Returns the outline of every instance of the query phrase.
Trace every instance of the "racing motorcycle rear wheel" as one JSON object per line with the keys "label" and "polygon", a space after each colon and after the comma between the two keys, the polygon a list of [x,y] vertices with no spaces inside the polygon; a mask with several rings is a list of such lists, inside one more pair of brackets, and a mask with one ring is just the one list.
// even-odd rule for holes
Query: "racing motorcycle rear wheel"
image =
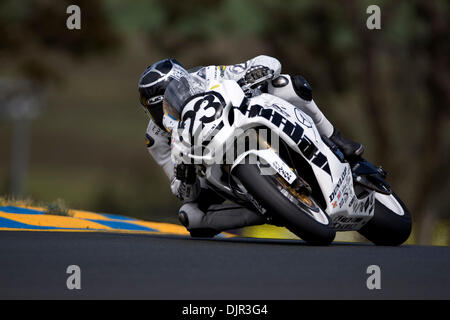
{"label": "racing motorcycle rear wheel", "polygon": [[233,175],[237,177],[250,195],[263,207],[267,210],[269,215],[281,221],[289,230],[309,244],[314,245],[328,245],[334,240],[336,233],[331,220],[328,216],[316,203],[311,197],[292,188],[278,175],[261,175],[261,170],[257,164],[239,164],[233,171]]}
{"label": "racing motorcycle rear wheel", "polygon": [[396,246],[400,245],[406,241],[411,233],[412,225],[411,216],[409,211],[406,206],[395,193],[388,195],[384,195],[380,193],[376,193],[375,198],[375,208],[374,215],[369,222],[358,231],[359,233],[372,242],[377,245]]}

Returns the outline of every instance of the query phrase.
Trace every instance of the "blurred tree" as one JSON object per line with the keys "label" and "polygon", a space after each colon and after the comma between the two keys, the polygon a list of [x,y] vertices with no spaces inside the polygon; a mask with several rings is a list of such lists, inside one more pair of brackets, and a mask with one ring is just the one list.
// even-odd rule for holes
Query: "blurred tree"
{"label": "blurred tree", "polygon": [[[103,2],[98,0],[55,1],[41,0],[26,0],[22,1],[4,0],[0,4],[0,53],[4,58],[2,64],[14,62],[20,76],[35,80],[40,83],[50,80],[61,80],[62,75],[58,74],[58,70],[53,67],[48,55],[53,52],[69,55],[76,58],[84,57],[90,54],[106,52],[117,47],[120,38],[112,28],[103,9]],[[68,30],[66,26],[67,13],[66,9],[70,4],[75,4],[81,7],[82,23],[81,30]]]}
{"label": "blurred tree", "polygon": [[[362,65],[360,80],[363,84],[363,106],[371,120],[372,135],[375,139],[376,160],[393,168],[398,163],[396,171],[400,175],[405,169],[404,162],[414,158],[417,172],[413,175],[410,199],[410,207],[416,222],[418,242],[424,244],[430,243],[439,205],[432,204],[436,200],[435,193],[447,183],[449,175],[447,170],[449,146],[444,137],[448,131],[449,100],[450,86],[448,57],[450,52],[449,47],[448,5],[443,1],[417,1],[411,6],[401,2],[382,2],[382,30],[390,29],[393,25],[392,19],[402,18],[402,14],[410,10],[408,18],[414,23],[420,23],[427,28],[424,33],[403,33],[400,41],[391,37],[389,32],[374,32],[366,29],[361,14],[365,7],[358,1],[348,1],[342,0],[341,5],[354,28],[355,35],[360,45],[359,53]],[[409,118],[407,124],[393,123],[386,119],[387,115],[393,114],[386,109],[393,105],[389,99],[393,94],[402,96],[403,102],[410,101],[396,107],[406,114],[411,113],[411,108],[418,107],[417,102],[411,102],[411,95],[420,93],[409,90],[412,88],[398,86],[395,80],[397,76],[388,68],[396,66],[392,61],[406,59],[395,71],[403,74],[402,79],[416,77],[407,81],[411,86],[423,90],[426,100],[426,109],[423,117]],[[419,142],[424,148],[412,158],[395,159],[391,157],[400,147],[398,143],[402,144],[409,139],[410,133],[416,130],[423,131]],[[386,54],[392,54],[394,58],[386,68]],[[424,60],[427,66],[423,68],[417,60],[417,56]],[[404,140],[396,141],[392,138],[399,132]],[[411,56],[404,53],[412,50]],[[400,130],[404,124],[408,125]],[[444,181],[443,185],[438,181]]]}
{"label": "blurred tree", "polygon": [[419,159],[420,173],[416,182],[417,187],[412,208],[416,213],[417,222],[421,227],[418,239],[420,243],[429,243],[432,236],[430,230],[433,230],[434,223],[437,217],[436,206],[430,201],[436,199],[435,195],[448,182],[450,175],[448,167],[449,161],[449,144],[444,134],[449,132],[448,122],[450,113],[450,81],[449,70],[450,42],[449,7],[448,2],[422,0],[417,2],[415,7],[418,17],[428,28],[428,35],[418,40],[416,44],[416,50],[420,51],[427,60],[428,66],[421,79],[429,101],[425,119],[421,119],[425,128],[422,155]]}
{"label": "blurred tree", "polygon": [[[24,79],[31,80],[32,86],[41,92],[51,82],[60,85],[68,75],[61,72],[60,67],[55,61],[55,56],[78,58],[82,58],[95,54],[107,52],[117,47],[119,39],[109,23],[103,11],[103,3],[97,0],[91,1],[84,0],[70,1],[27,0],[23,1],[3,0],[0,4],[0,62],[1,77]],[[17,177],[25,177],[28,150],[26,146],[28,139],[28,131],[24,121],[16,121],[14,126],[15,138],[13,147],[13,159],[10,165],[10,169],[13,173],[12,184],[10,192],[19,195],[23,189],[25,181]],[[73,31],[68,30],[66,26],[67,13],[65,8],[74,3],[82,7],[82,29]],[[18,89],[17,96],[24,95],[26,91]],[[17,109],[17,105],[13,107]]]}

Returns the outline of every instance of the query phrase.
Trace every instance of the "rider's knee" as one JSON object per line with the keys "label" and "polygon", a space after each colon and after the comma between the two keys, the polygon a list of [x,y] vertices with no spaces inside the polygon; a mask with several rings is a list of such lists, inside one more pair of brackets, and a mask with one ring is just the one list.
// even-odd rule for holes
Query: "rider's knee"
{"label": "rider's knee", "polygon": [[193,202],[189,203],[186,203],[180,208],[178,216],[180,222],[190,233],[192,237],[208,238],[213,237],[219,233],[220,231],[210,227],[204,220],[205,213],[199,209],[198,204]]}
{"label": "rider's knee", "polygon": [[300,75],[296,75],[291,78],[294,90],[298,96],[302,99],[306,101],[312,101],[312,89],[308,82],[307,82],[305,78]]}
{"label": "rider's knee", "polygon": [[308,82],[300,75],[291,76],[284,74],[276,78],[271,81],[269,93],[274,94],[296,105],[308,103],[312,101],[312,89]]}
{"label": "rider's knee", "polygon": [[182,205],[180,209],[179,208],[178,217],[180,223],[188,229],[201,227],[202,225],[202,220],[205,213],[198,207],[198,203],[193,202],[189,202]]}

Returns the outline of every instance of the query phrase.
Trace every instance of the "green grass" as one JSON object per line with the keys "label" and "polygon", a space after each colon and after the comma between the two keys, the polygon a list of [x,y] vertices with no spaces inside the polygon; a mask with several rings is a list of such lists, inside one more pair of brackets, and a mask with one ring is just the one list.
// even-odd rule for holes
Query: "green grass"
{"label": "green grass", "polygon": [[32,206],[36,203],[30,198],[16,198],[9,196],[0,196],[0,206]]}
{"label": "green grass", "polygon": [[44,214],[52,215],[65,216],[71,216],[70,210],[63,199],[58,199],[49,203],[38,202],[30,198],[17,198],[9,196],[0,196],[0,206],[9,206],[32,207],[39,207],[44,209]]}
{"label": "green grass", "polygon": [[70,210],[63,199],[58,199],[54,201],[45,205],[45,214],[51,215],[66,216],[71,216]]}

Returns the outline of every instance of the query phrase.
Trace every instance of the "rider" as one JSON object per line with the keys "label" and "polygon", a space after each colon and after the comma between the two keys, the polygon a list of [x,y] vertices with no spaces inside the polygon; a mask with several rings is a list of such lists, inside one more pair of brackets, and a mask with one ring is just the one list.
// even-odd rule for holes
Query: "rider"
{"label": "rider", "polygon": [[210,237],[224,230],[233,229],[247,226],[267,223],[266,218],[245,207],[235,204],[223,204],[224,199],[207,189],[203,180],[197,177],[191,166],[176,165],[172,162],[170,145],[171,136],[163,124],[163,102],[165,90],[172,79],[176,79],[189,74],[210,80],[228,79],[237,81],[241,85],[248,85],[263,77],[269,77],[268,85],[262,90],[283,99],[298,107],[312,118],[320,134],[329,138],[340,148],[346,158],[358,157],[364,152],[364,147],[360,144],[346,139],[333,126],[319,109],[312,98],[312,89],[306,80],[300,75],[292,76],[285,74],[281,74],[281,64],[277,59],[267,56],[261,55],[242,63],[229,66],[216,66],[198,67],[188,71],[175,59],[165,59],[157,62],[148,67],[140,77],[139,82],[140,101],[150,118],[146,134],[147,147],[150,154],[164,170],[171,182],[171,191],[184,202],[179,211],[179,220],[190,232],[192,236],[203,236]]}

